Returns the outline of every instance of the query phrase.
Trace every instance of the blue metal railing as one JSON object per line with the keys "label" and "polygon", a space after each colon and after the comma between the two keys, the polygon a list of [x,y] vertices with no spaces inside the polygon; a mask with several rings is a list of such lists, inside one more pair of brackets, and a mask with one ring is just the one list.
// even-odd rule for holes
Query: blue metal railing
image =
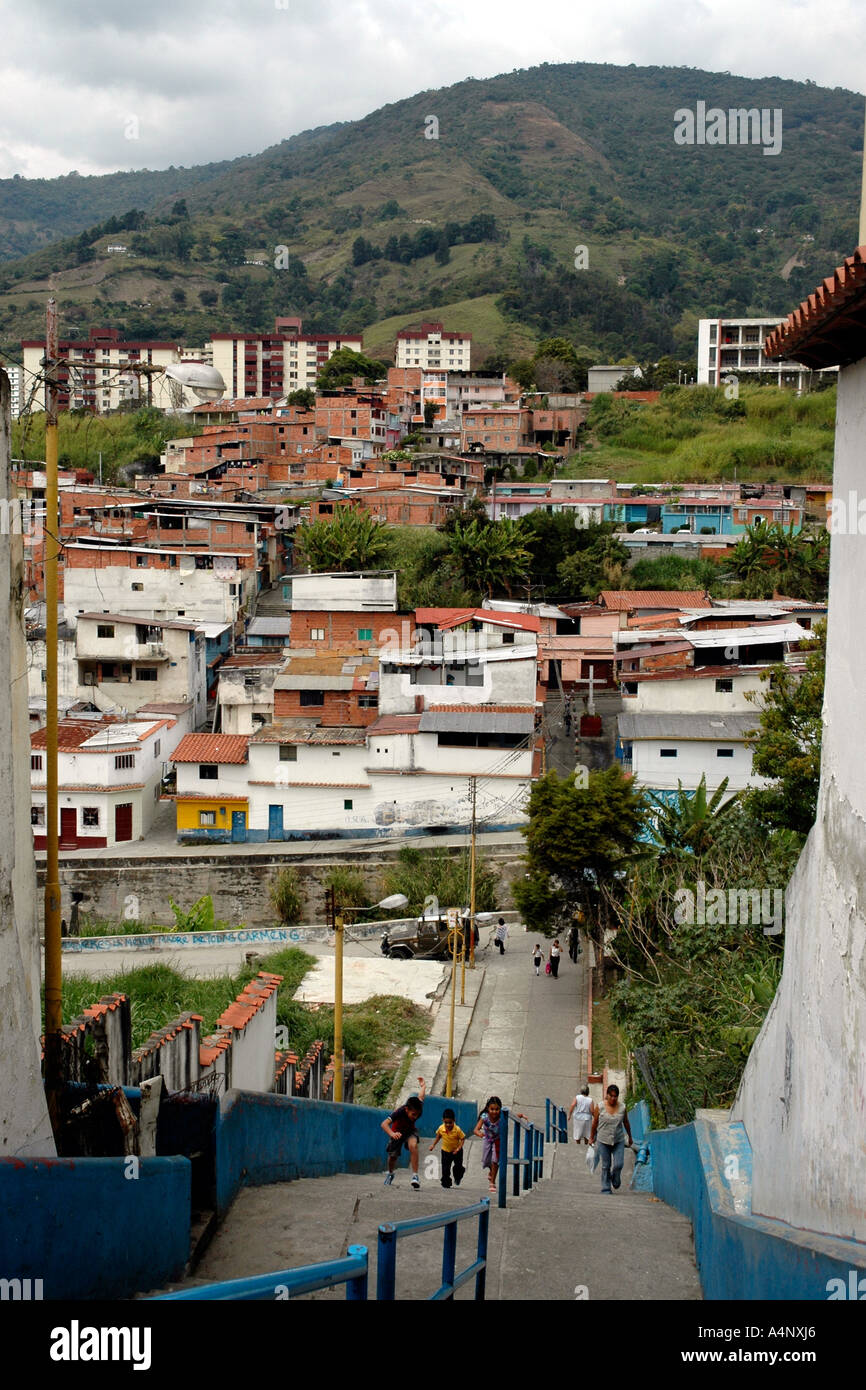
{"label": "blue metal railing", "polygon": [[[438,1215],[379,1225],[377,1269],[377,1301],[391,1301],[395,1300],[397,1243],[401,1238],[444,1227],[442,1270],[442,1284],[429,1301],[451,1301],[456,1290],[475,1277],[475,1300],[485,1300],[490,1203],[489,1197],[470,1206]],[[472,1217],[478,1216],[478,1234],[476,1260],[460,1272],[455,1272],[457,1230],[458,1222]]]}
{"label": "blue metal railing", "polygon": [[159,1296],[155,1301],[183,1301],[216,1300],[249,1301],[282,1300],[345,1283],[347,1301],[366,1301],[368,1296],[368,1251],[366,1246],[349,1246],[347,1256],[341,1259],[197,1287],[186,1291]]}
{"label": "blue metal railing", "polygon": [[[524,1191],[529,1191],[535,1183],[543,1178],[544,1148],[544,1137],[535,1125],[516,1116],[511,1116],[510,1111],[503,1107],[500,1120],[500,1159],[498,1175],[498,1208],[505,1208],[507,1204],[508,1170],[512,1168],[512,1196],[520,1196],[521,1184]],[[512,1153],[508,1154],[510,1129]]]}
{"label": "blue metal railing", "polygon": [[545,1135],[547,1142],[558,1143],[568,1143],[567,1113],[564,1107],[559,1107],[547,1097],[545,1103]]}

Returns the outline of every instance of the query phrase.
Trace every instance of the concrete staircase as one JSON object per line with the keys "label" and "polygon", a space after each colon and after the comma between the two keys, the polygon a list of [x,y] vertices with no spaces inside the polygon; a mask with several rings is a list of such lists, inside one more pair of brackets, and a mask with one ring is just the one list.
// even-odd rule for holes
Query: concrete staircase
{"label": "concrete staircase", "polygon": [[[544,1181],[499,1211],[481,1166],[481,1142],[468,1141],[467,1173],[459,1189],[442,1190],[439,1181],[438,1149],[429,1163],[429,1140],[422,1145],[420,1191],[411,1190],[409,1169],[401,1166],[391,1187],[383,1187],[383,1174],[347,1175],[243,1190],[193,1276],[171,1288],[183,1288],[337,1258],[351,1245],[366,1244],[371,1254],[370,1296],[374,1296],[378,1224],[448,1211],[491,1195],[487,1298],[494,1301],[591,1300],[693,1300],[701,1297],[688,1220],[651,1197],[628,1189],[634,1160],[629,1150],[619,1193],[600,1195],[598,1176],[587,1173],[584,1149],[573,1145],[546,1146]],[[441,1283],[442,1233],[435,1230],[399,1241],[397,1260],[397,1291],[399,1300],[425,1300]],[[472,1218],[458,1227],[458,1270],[474,1260],[478,1223]],[[316,1299],[343,1299],[343,1289],[309,1295]],[[473,1299],[472,1283],[457,1292],[458,1300]]]}

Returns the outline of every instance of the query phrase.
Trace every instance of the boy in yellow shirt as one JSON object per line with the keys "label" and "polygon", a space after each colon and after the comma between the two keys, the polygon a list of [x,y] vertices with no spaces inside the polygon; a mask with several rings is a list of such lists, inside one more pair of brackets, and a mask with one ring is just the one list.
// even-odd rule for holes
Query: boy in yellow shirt
{"label": "boy in yellow shirt", "polygon": [[446,1108],[443,1112],[443,1124],[436,1130],[434,1141],[429,1151],[432,1152],[441,1139],[441,1184],[443,1188],[451,1188],[453,1173],[454,1185],[459,1186],[464,1175],[463,1148],[465,1141],[465,1134],[456,1124],[454,1109]]}

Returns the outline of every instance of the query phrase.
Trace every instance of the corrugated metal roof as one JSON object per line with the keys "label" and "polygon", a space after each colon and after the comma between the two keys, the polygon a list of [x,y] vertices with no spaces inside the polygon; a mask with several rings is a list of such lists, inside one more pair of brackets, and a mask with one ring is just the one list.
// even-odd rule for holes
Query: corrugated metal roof
{"label": "corrugated metal roof", "polygon": [[420,732],[438,732],[497,733],[529,736],[534,729],[534,716],[530,713],[503,713],[495,711],[453,713],[429,709],[420,716]]}
{"label": "corrugated metal roof", "polygon": [[401,734],[418,732],[420,727],[421,715],[387,715],[381,716],[367,727],[367,733],[371,735]]}
{"label": "corrugated metal roof", "polygon": [[747,733],[759,727],[759,717],[757,713],[719,714],[697,713],[693,714],[667,713],[622,714],[617,717],[617,728],[620,739],[630,742],[636,741],[666,739],[687,741],[744,742]]}
{"label": "corrugated metal roof", "polygon": [[247,634],[257,636],[272,635],[289,636],[291,629],[291,617],[287,615],[282,617],[256,617],[251,620],[247,629]]}
{"label": "corrugated metal roof", "polygon": [[623,611],[632,608],[705,608],[709,602],[709,596],[705,590],[693,591],[621,590],[621,591],[600,591],[600,601],[608,610]]}
{"label": "corrugated metal roof", "polygon": [[[197,733],[186,735],[174,751],[171,760],[175,762],[195,762],[221,764],[241,764],[247,761],[248,735],[206,734]],[[208,789],[204,788],[203,794],[208,795]]]}

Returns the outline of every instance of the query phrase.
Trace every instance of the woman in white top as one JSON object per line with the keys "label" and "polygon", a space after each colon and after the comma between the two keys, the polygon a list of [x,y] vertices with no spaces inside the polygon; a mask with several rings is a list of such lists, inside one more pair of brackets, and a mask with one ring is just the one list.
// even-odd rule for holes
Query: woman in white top
{"label": "woman in white top", "polygon": [[561,953],[561,949],[558,940],[554,940],[550,950],[549,959],[551,970],[551,975],[556,979],[558,975],[558,970]]}
{"label": "woman in white top", "polygon": [[574,1141],[578,1144],[582,1141],[588,1146],[593,1117],[593,1103],[589,1096],[589,1089],[586,1085],[574,1099],[568,1112],[569,1117],[574,1113],[573,1133]]}

